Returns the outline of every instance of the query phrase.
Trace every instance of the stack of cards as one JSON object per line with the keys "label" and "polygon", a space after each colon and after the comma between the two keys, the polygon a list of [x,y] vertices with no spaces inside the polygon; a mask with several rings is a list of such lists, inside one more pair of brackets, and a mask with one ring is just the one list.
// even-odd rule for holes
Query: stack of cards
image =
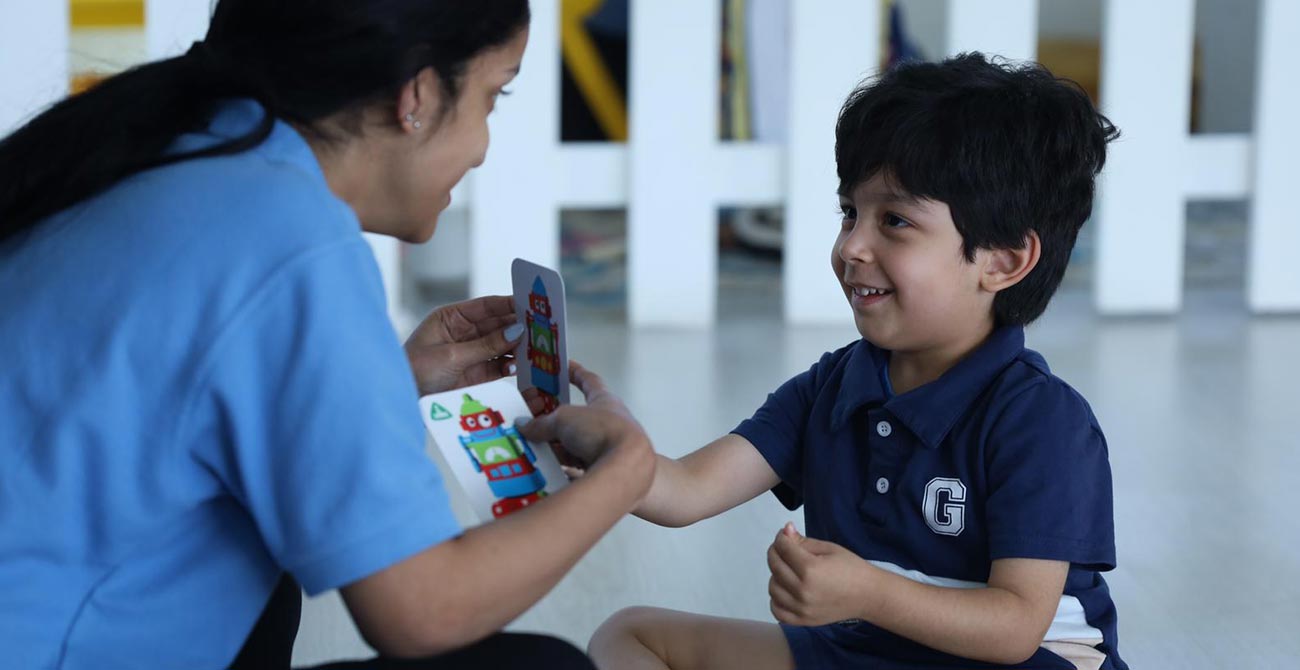
{"label": "stack of cards", "polygon": [[517,418],[532,416],[521,392],[535,388],[546,413],[569,401],[569,387],[564,286],[558,272],[517,258],[511,266],[516,317],[526,328],[516,353],[517,377],[422,397],[419,402],[422,416],[439,449],[481,520],[489,521],[522,509],[563,488],[568,483],[559,463],[569,459],[559,444],[534,444],[524,440],[512,426]]}

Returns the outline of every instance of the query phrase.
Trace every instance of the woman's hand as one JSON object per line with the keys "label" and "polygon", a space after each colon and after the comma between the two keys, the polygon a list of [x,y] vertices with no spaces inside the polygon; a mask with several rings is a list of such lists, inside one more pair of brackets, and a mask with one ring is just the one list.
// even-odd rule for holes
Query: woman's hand
{"label": "woman's hand", "polygon": [[516,322],[512,296],[488,296],[441,307],[424,319],[407,340],[405,349],[421,395],[439,392],[495,380],[514,373],[515,365],[511,354],[522,331],[521,327],[507,337],[507,328]]}

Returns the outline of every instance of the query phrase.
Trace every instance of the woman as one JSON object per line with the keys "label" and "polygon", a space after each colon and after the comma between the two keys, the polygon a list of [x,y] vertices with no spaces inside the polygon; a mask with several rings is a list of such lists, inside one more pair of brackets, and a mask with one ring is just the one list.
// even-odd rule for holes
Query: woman
{"label": "woman", "polygon": [[286,666],[296,625],[298,588],[289,580],[269,599],[285,572],[314,594],[337,588],[363,635],[384,657],[429,657],[461,649],[414,667],[495,666],[585,667],[581,654],[546,637],[491,635],[543,596],[595,541],[646,494],[654,457],[643,433],[593,374],[574,368],[590,406],[564,409],[523,428],[532,440],[562,439],[586,454],[614,445],[580,480],[535,508],[466,532],[455,523],[437,469],[425,458],[416,395],[489,380],[510,372],[512,310],[508,296],[474,300],[434,312],[401,349],[386,318],[381,282],[361,230],[418,242],[429,238],[457,180],[483,161],[488,142],[486,117],[518,69],[527,38],[527,0],[219,0],[206,38],[184,56],[144,65],[58,104],[0,143],[0,334],[4,359],[0,388],[0,643],[10,667],[62,668]]}

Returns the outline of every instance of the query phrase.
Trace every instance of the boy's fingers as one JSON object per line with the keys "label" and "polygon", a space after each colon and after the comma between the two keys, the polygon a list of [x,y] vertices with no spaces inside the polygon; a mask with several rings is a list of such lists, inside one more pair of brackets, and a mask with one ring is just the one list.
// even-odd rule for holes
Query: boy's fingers
{"label": "boy's fingers", "polygon": [[800,537],[788,535],[784,530],[778,534],[772,546],[783,562],[788,565],[799,579],[803,578],[808,560],[812,556],[800,546]]}
{"label": "boy's fingers", "polygon": [[798,585],[800,580],[793,570],[780,556],[773,545],[767,550],[767,562],[773,579],[788,588],[793,588]]}
{"label": "boy's fingers", "polygon": [[788,589],[774,579],[769,579],[769,597],[772,602],[783,609],[791,611],[795,610],[800,605]]}
{"label": "boy's fingers", "polygon": [[793,625],[798,625],[799,619],[794,613],[779,604],[773,599],[770,603],[770,610],[775,618],[778,622]]}
{"label": "boy's fingers", "polygon": [[599,375],[591,371],[575,361],[570,361],[570,378],[583,394],[589,403],[594,400],[601,394],[607,391],[604,381]]}
{"label": "boy's fingers", "polygon": [[517,420],[516,426],[521,435],[527,440],[535,442],[548,442],[556,438],[557,427],[555,414],[547,414],[525,421]]}
{"label": "boy's fingers", "polygon": [[544,393],[539,389],[535,387],[530,387],[522,391],[522,395],[531,413],[536,416],[546,413],[547,405]]}
{"label": "boy's fingers", "polygon": [[810,554],[816,556],[824,556],[833,553],[840,548],[835,543],[804,537],[800,541],[801,548]]}

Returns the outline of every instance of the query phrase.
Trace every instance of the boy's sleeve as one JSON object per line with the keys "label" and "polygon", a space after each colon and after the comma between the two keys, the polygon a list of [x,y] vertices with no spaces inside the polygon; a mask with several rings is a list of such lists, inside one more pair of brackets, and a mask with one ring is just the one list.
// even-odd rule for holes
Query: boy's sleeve
{"label": "boy's sleeve", "polygon": [[1115,567],[1112,485],[1107,444],[1086,402],[1063,382],[1053,379],[1040,382],[1011,400],[991,430],[986,454],[988,495],[986,503],[990,558],[1031,558],[1067,561],[1080,568],[1105,572]]}
{"label": "boy's sleeve", "polygon": [[418,407],[418,396],[409,364],[387,315],[381,279],[368,246],[359,238],[311,251],[280,270],[226,327],[213,351],[202,402],[221,451],[198,455],[247,511],[273,558],[312,594],[346,585],[460,533],[437,467],[425,454],[425,434]]}
{"label": "boy's sleeve", "polygon": [[772,393],[752,417],[744,421],[731,432],[750,441],[783,481],[772,491],[787,509],[793,510],[802,505],[803,467],[803,440],[817,389],[818,368],[826,361],[825,356],[822,361],[814,365],[807,371],[787,381]]}

